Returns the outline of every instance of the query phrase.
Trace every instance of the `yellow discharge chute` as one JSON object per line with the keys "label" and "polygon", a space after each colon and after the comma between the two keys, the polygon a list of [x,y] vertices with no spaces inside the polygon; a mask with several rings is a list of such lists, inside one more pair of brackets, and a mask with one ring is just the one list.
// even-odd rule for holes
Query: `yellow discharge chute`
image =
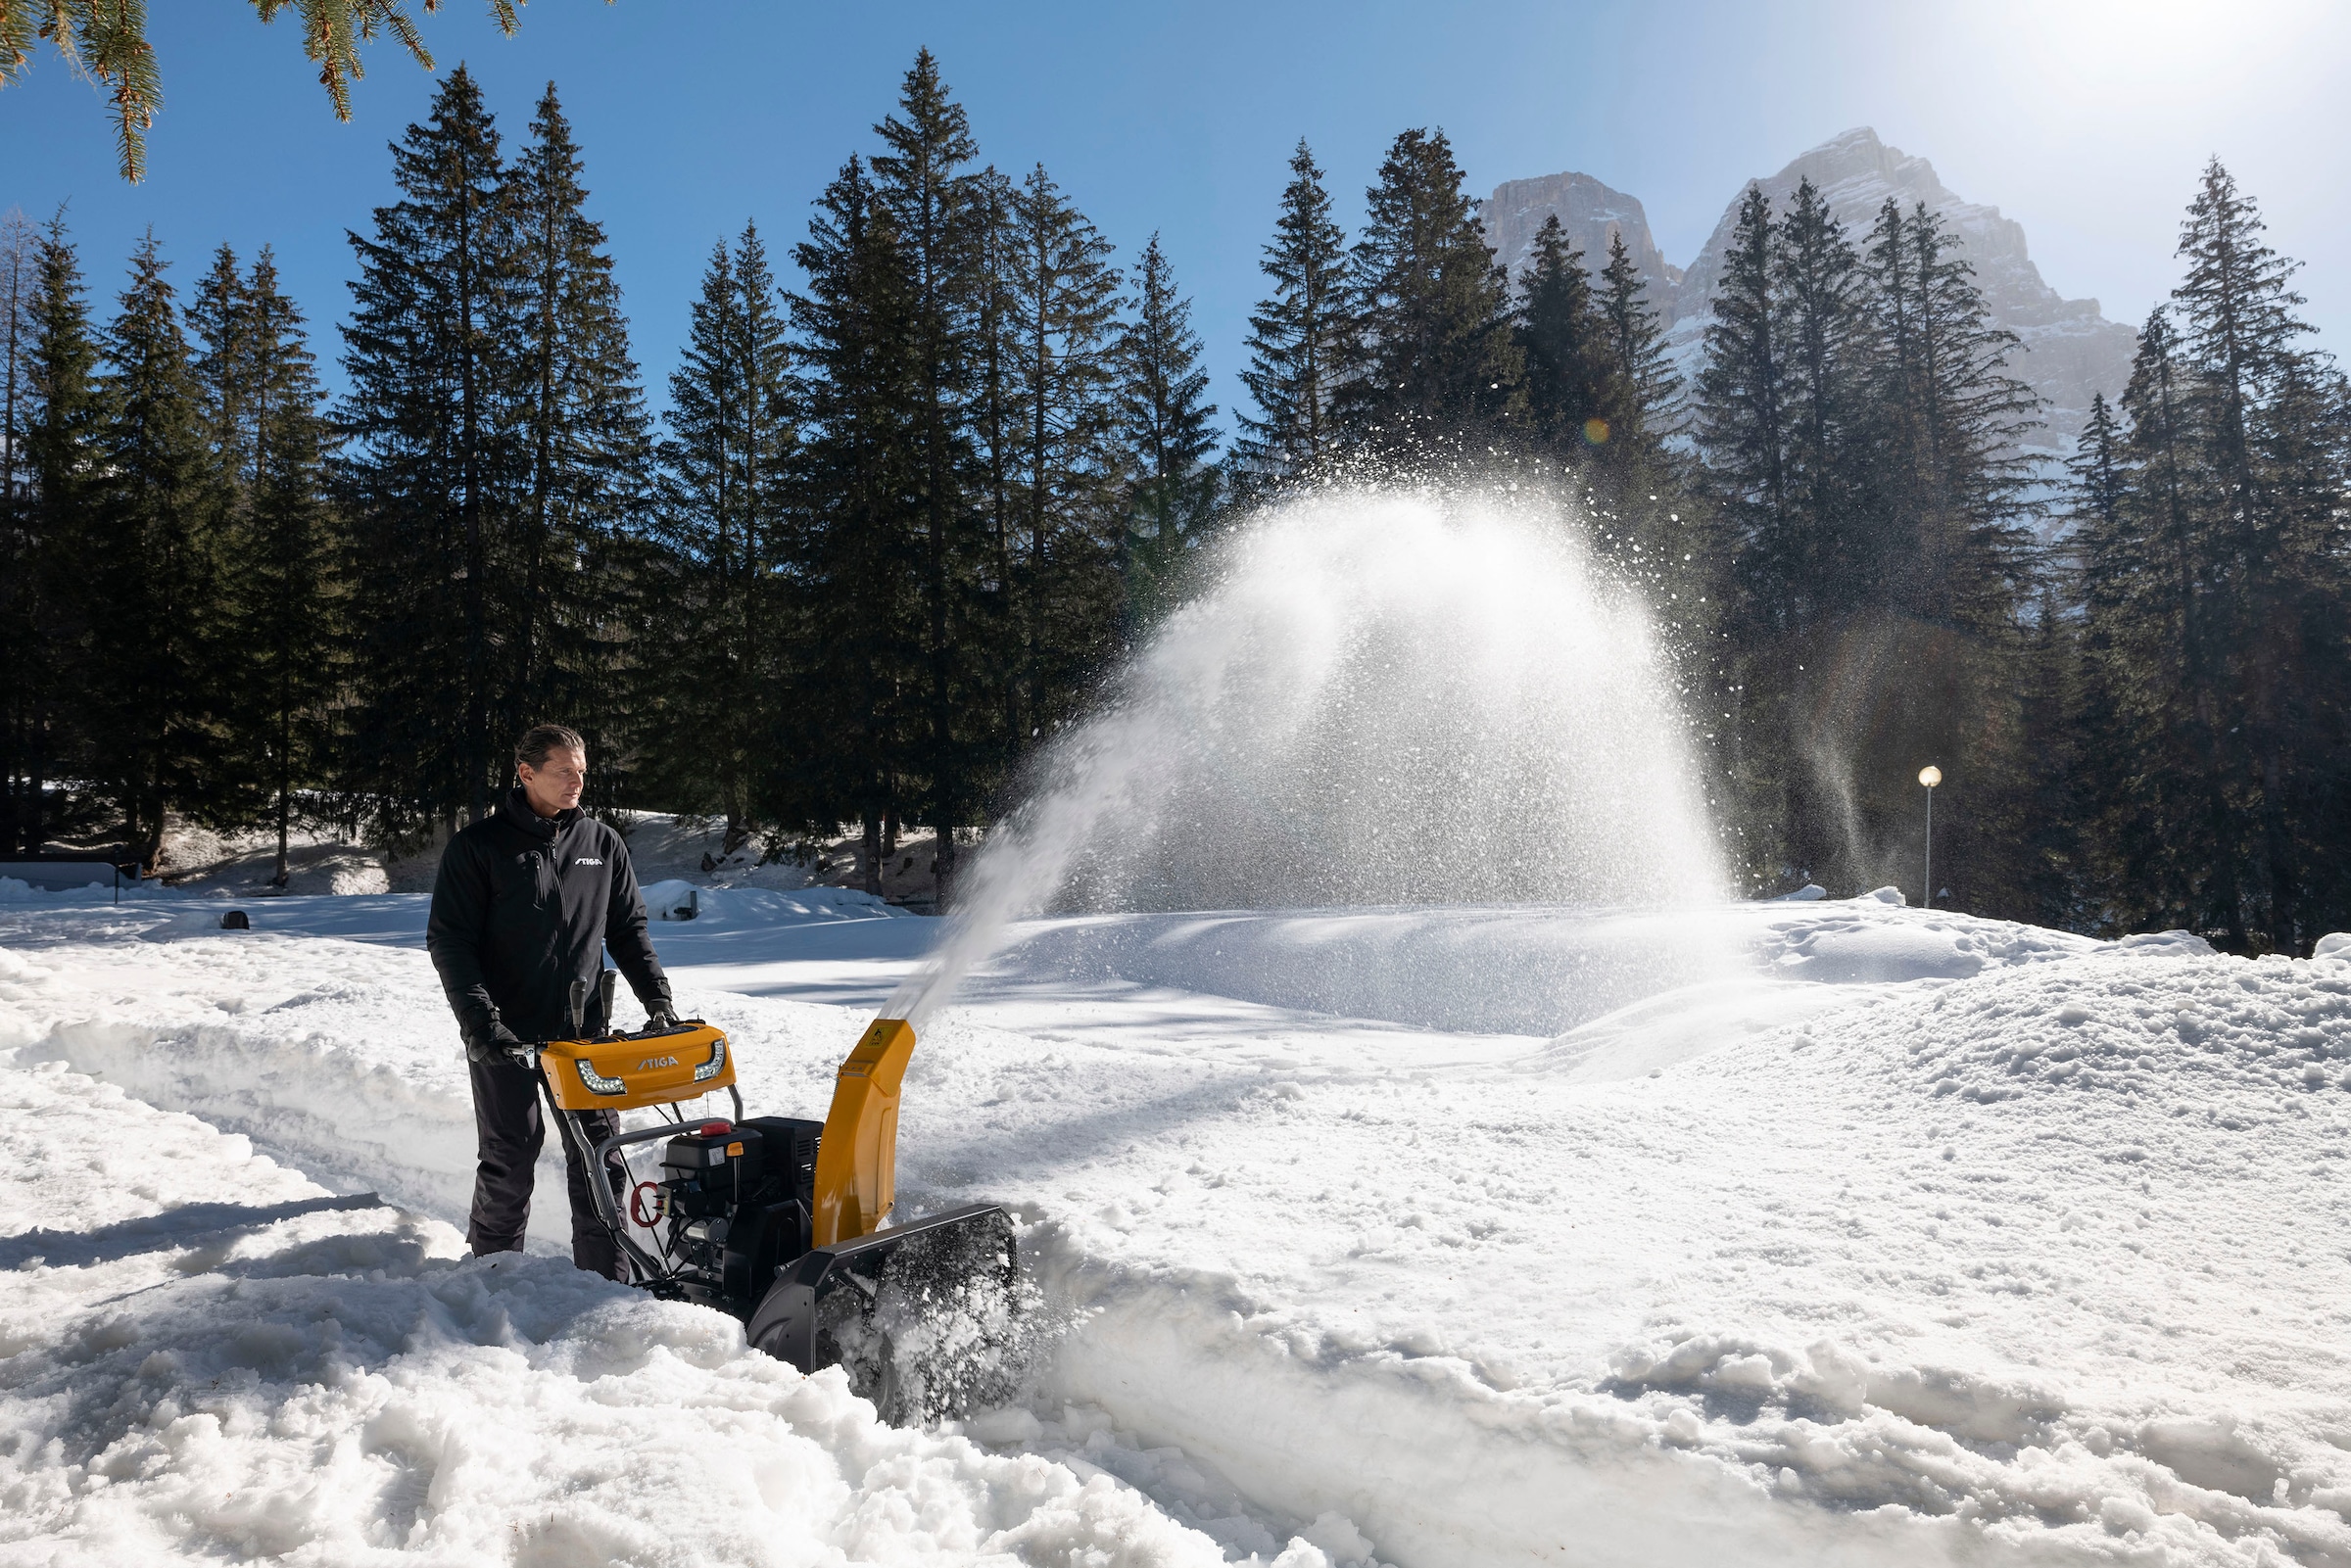
{"label": "yellow discharge chute", "polygon": [[822,1249],[871,1234],[885,1222],[894,1200],[894,1151],[900,1088],[916,1038],[910,1022],[880,1018],[871,1024],[838,1073],[836,1092],[825,1122],[814,1172],[811,1245]]}

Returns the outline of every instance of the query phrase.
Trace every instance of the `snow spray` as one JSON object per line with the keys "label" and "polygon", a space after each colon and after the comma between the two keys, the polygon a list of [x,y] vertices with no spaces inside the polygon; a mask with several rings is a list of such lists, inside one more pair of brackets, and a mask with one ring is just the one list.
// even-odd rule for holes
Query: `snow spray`
{"label": "snow spray", "polygon": [[1557,507],[1529,499],[1405,491],[1327,492],[1257,514],[1221,546],[1198,596],[1173,614],[1113,681],[1097,715],[1056,737],[1039,759],[1035,787],[977,855],[946,935],[884,1014],[920,1022],[999,944],[1010,922],[1046,912],[1441,904],[1693,905],[1720,900],[1725,884],[1674,677],[1637,597],[1593,567]]}

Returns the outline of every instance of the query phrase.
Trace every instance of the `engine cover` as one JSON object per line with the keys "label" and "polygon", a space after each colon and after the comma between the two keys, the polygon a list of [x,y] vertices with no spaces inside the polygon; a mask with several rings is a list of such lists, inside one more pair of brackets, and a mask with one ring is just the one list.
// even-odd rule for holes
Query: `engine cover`
{"label": "engine cover", "polygon": [[809,1250],[809,1214],[816,1152],[824,1123],[789,1117],[759,1117],[733,1124],[713,1123],[669,1138],[661,1161],[668,1207],[668,1252],[685,1275],[688,1296],[746,1317],[766,1292],[778,1270]]}

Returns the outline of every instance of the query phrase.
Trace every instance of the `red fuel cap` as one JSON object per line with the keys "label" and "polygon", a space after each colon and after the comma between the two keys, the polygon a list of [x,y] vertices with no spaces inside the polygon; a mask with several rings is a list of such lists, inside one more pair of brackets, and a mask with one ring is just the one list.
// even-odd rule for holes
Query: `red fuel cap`
{"label": "red fuel cap", "polygon": [[706,1136],[726,1133],[731,1130],[731,1123],[725,1120],[713,1120],[703,1123],[699,1129],[700,1134]]}

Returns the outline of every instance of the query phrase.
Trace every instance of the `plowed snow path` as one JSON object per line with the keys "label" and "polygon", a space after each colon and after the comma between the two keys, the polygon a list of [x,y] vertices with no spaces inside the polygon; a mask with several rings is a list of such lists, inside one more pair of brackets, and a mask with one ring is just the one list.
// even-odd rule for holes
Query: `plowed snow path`
{"label": "plowed snow path", "polygon": [[[354,1207],[191,1117],[160,1112],[56,1064],[0,1070],[0,1140],[20,1168],[1,1217],[0,1263],[13,1283],[0,1311],[0,1561],[121,1565],[184,1556],[345,1564],[1017,1562],[1220,1564],[1218,1545],[1088,1466],[989,1451],[964,1437],[882,1427],[836,1372],[805,1378],[746,1348],[730,1320],[598,1281],[551,1258],[468,1259],[449,1225],[388,1207]],[[1318,1568],[1327,1559],[1301,1543],[1281,1568]],[[26,1217],[74,1220],[70,1230],[21,1230]]]}
{"label": "plowed snow path", "polygon": [[[2351,1376],[2338,1350],[2351,1312],[2339,1173],[2351,1125],[2351,964],[2219,959],[2190,940],[2108,945],[1862,900],[1655,921],[1528,910],[1065,921],[1038,927],[917,1053],[901,1140],[907,1197],[920,1207],[987,1196],[1021,1211],[1029,1254],[1057,1294],[1089,1309],[1028,1413],[981,1423],[1009,1448],[1068,1449],[1106,1411],[1092,1453],[1185,1521],[1215,1525],[1227,1550],[1271,1550],[1278,1531],[1313,1520],[1330,1551],[1398,1563],[1968,1560],[2351,1563]],[[437,989],[413,940],[421,900],[280,901],[245,935],[206,934],[186,912],[48,911],[0,934],[1,1045],[101,1073],[137,1096],[231,1127],[335,1187],[367,1186],[427,1215],[461,1215],[470,1170],[470,1110]],[[879,994],[918,953],[916,923],[785,912],[743,894],[704,894],[705,922],[657,932],[685,1000],[735,1035],[754,1109],[817,1111],[862,1013],[789,997]]]}

